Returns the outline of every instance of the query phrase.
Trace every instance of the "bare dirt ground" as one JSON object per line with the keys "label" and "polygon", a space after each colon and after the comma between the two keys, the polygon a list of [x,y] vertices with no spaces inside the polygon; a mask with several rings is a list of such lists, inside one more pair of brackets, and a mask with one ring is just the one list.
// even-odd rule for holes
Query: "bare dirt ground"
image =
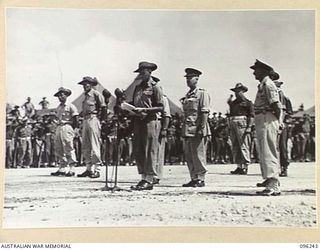
{"label": "bare dirt ground", "polygon": [[[51,177],[49,173],[57,170],[55,168],[27,169],[5,169],[5,191],[3,217],[3,228],[88,227],[131,226],[222,226],[240,227],[245,226],[260,227],[297,227],[308,228],[317,226],[316,205],[315,163],[291,163],[289,171],[289,177],[281,177],[282,196],[268,197],[257,196],[255,192],[262,189],[256,187],[256,183],[262,181],[258,164],[250,165],[249,174],[245,176],[232,175],[228,174],[236,165],[208,165],[208,174],[206,178],[206,186],[202,188],[184,188],[180,185],[189,181],[187,166],[165,166],[165,179],[151,191],[122,191],[118,192],[100,191],[104,186],[104,169],[102,169],[102,176],[98,179],[71,177]],[[119,186],[126,189],[140,180],[135,166],[126,167],[120,166],[119,171]],[[81,173],[85,168],[77,167],[76,172]],[[110,166],[109,175],[113,172]]]}

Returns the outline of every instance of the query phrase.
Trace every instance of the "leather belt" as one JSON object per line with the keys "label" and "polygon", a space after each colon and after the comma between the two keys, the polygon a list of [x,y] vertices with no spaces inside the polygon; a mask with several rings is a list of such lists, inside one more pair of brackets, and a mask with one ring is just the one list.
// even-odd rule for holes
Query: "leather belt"
{"label": "leather belt", "polygon": [[93,117],[96,117],[98,115],[95,113],[90,113],[92,114],[87,114],[83,116],[84,118],[85,119],[89,119]]}
{"label": "leather belt", "polygon": [[21,140],[30,140],[32,138],[30,137],[21,137],[17,139]]}
{"label": "leather belt", "polygon": [[261,110],[253,112],[256,114],[254,115],[264,114],[268,112],[273,112],[270,110]]}
{"label": "leather belt", "polygon": [[233,120],[240,120],[247,119],[247,117],[245,116],[231,116],[230,119]]}
{"label": "leather belt", "polygon": [[[59,122],[58,126],[71,125],[71,123],[69,122],[65,122],[63,123],[64,122],[60,123]],[[51,135],[51,133],[46,134],[49,135]]]}

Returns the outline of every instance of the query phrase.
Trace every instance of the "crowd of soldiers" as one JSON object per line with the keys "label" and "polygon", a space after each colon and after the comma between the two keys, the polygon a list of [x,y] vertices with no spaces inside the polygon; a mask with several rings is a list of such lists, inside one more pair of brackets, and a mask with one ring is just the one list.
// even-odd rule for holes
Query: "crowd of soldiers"
{"label": "crowd of soldiers", "polygon": [[[202,71],[187,67],[185,76],[190,90],[182,100],[183,114],[171,114],[161,89],[158,84],[159,79],[150,75],[157,67],[154,63],[141,62],[136,72],[141,83],[137,85],[133,95],[133,100],[126,100],[135,107],[136,116],[130,116],[121,104],[125,101],[125,96],[118,92],[116,105],[114,110],[107,109],[111,93],[105,89],[101,94],[93,88],[98,84],[96,78],[84,77],[79,84],[83,85],[85,96],[80,114],[75,106],[66,102],[72,91],[62,87],[54,94],[60,101],[58,108],[49,112],[49,102],[44,98],[39,104],[45,112],[36,111],[29,96],[21,108],[17,106],[7,110],[6,123],[6,168],[53,167],[59,167],[58,171],[50,174],[56,176],[75,176],[74,166],[87,166],[85,171],[77,177],[99,178],[100,165],[137,165],[141,180],[138,184],[130,187],[134,190],[150,190],[162,177],[162,167],[157,162],[161,161],[165,164],[188,164],[191,181],[182,186],[204,187],[205,163],[230,164],[237,164],[237,168],[230,174],[247,174],[249,163],[260,162],[261,152],[259,145],[254,117],[269,110],[258,110],[243,94],[249,89],[240,82],[231,91],[235,93],[236,99],[231,95],[227,102],[231,110],[227,114],[209,112],[210,97],[206,91],[196,86]],[[282,93],[278,74],[269,66],[257,60],[252,69],[262,68],[268,70],[268,76],[275,83],[282,106],[281,128],[275,140],[277,148],[280,153],[279,161],[281,165],[280,176],[287,176],[289,161],[315,161],[315,119],[306,114],[299,118],[294,118],[290,100]],[[20,108],[24,111],[22,117]]]}

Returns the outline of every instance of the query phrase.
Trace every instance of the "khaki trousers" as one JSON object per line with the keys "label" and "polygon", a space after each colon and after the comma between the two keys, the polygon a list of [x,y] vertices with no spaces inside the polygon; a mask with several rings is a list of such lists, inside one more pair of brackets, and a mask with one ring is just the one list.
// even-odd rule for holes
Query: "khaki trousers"
{"label": "khaki trousers", "polygon": [[205,176],[206,171],[207,173],[206,166],[206,147],[207,137],[195,136],[197,137],[186,137],[185,140],[185,156],[190,176],[192,180],[204,180]]}
{"label": "khaki trousers", "polygon": [[77,162],[74,147],[73,148],[74,131],[71,125],[65,124],[67,125],[58,126],[55,133],[55,141],[54,139],[55,151],[56,157],[60,168],[63,168],[68,166],[68,164],[73,164]]}
{"label": "khaki trousers", "polygon": [[250,134],[245,132],[247,125],[247,118],[245,117],[238,118],[236,117],[231,117],[230,120],[230,133],[232,144],[232,151],[233,155],[234,163],[239,164],[249,164],[251,160],[250,157],[250,147],[251,141]]}
{"label": "khaki trousers", "polygon": [[258,148],[259,150],[260,166],[263,179],[270,178],[274,178],[278,179],[279,173],[280,172],[279,153],[277,140],[279,128],[279,122],[275,116],[270,112],[265,112],[267,113],[262,113],[255,116],[255,122],[257,138]]}
{"label": "khaki trousers", "polygon": [[92,166],[101,163],[101,128],[99,119],[94,115],[93,114],[90,118],[84,119],[83,123],[82,134],[82,152],[87,168],[87,170],[92,171],[99,170],[97,169],[92,169]]}
{"label": "khaki trousers", "polygon": [[159,120],[141,120],[137,117],[134,121],[134,125],[133,148],[133,152],[137,163],[138,173],[142,175],[152,176],[158,175],[157,170],[158,154],[159,140],[158,142],[161,125]]}
{"label": "khaki trousers", "polygon": [[165,154],[166,138],[164,137],[160,138],[159,139],[158,153],[157,157],[158,157],[156,169],[157,175],[156,177],[160,179],[164,178],[163,177],[163,169],[165,158]]}

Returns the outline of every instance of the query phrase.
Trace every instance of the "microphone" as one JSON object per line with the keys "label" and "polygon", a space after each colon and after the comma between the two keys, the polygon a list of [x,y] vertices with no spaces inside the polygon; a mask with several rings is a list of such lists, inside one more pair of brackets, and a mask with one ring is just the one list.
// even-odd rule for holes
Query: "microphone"
{"label": "microphone", "polygon": [[110,98],[111,97],[111,93],[106,89],[105,88],[102,92],[102,95],[106,98]]}
{"label": "microphone", "polygon": [[117,99],[121,99],[124,98],[124,94],[123,90],[119,89],[121,88],[116,88],[114,92]]}

